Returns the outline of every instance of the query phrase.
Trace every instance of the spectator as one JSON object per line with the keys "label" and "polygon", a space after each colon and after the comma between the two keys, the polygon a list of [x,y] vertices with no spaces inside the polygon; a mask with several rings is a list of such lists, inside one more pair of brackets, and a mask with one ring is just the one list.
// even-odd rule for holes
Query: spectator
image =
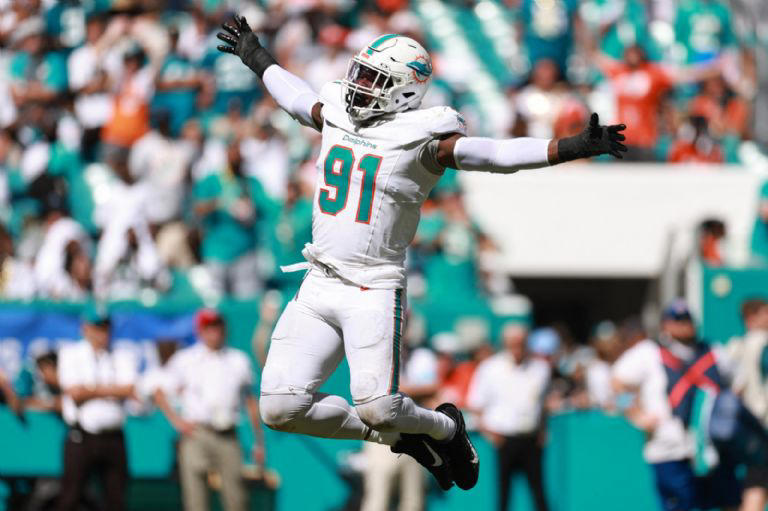
{"label": "spectator", "polygon": [[704,117],[691,117],[688,123],[684,124],[680,131],[678,141],[672,145],[668,157],[668,161],[672,163],[722,163],[724,160],[724,156],[719,144],[712,137],[709,133],[707,121]]}
{"label": "spectator", "polygon": [[476,346],[473,346],[469,353],[469,358],[455,363],[448,374],[445,375],[442,386],[445,393],[455,398],[455,404],[460,407],[467,407],[467,401],[470,386],[475,373],[480,364],[494,353],[490,344],[484,342]]}
{"label": "spectator", "polygon": [[4,221],[8,221],[10,214],[12,188],[12,175],[17,171],[18,161],[20,157],[20,152],[18,146],[13,139],[11,131],[7,129],[0,129],[0,216]]}
{"label": "spectator", "polygon": [[470,385],[468,405],[477,414],[480,428],[495,448],[497,453],[498,500],[497,508],[502,511],[507,509],[512,475],[519,471],[525,472],[537,511],[544,511],[548,509],[543,483],[542,459],[543,427],[543,403],[550,376],[550,369],[546,362],[530,356],[526,346],[528,331],[524,326],[514,323],[505,326],[502,331],[503,350],[484,361],[478,367]]}
{"label": "spectator", "polygon": [[[735,377],[731,387],[743,400],[748,409],[760,420],[764,427],[768,427],[768,351],[768,302],[762,299],[749,299],[742,304],[741,313],[746,331],[742,338],[729,341],[727,349],[733,364]],[[763,465],[749,465],[743,483],[744,490],[741,511],[763,511],[768,503],[768,470]]]}
{"label": "spectator", "polygon": [[560,81],[559,70],[555,62],[550,59],[540,59],[534,65],[531,73],[530,84],[521,89],[515,99],[515,106],[519,116],[518,123],[525,123],[525,129],[518,132],[522,135],[540,138],[553,138],[555,123],[569,97],[568,89]]}
{"label": "spectator", "polygon": [[162,264],[148,226],[141,218],[130,224],[113,220],[104,230],[97,248],[97,255],[94,267],[94,290],[98,299],[136,299],[143,289],[155,289],[162,291],[170,286],[170,276]]}
{"label": "spectator", "polygon": [[47,51],[45,28],[45,24],[42,18],[35,16],[26,19],[13,29],[10,41],[10,47],[16,50],[9,64],[11,79],[11,92],[17,106],[21,110],[33,102],[50,103],[58,99],[67,86],[66,63],[59,52]]}
{"label": "spectator", "polygon": [[578,15],[578,0],[553,0],[549,2],[542,2],[534,0],[522,0],[520,13],[522,24],[520,30],[527,48],[529,61],[533,67],[541,59],[552,59],[562,76],[567,68],[567,61],[573,48],[575,33],[580,27],[581,23]]}
{"label": "spectator", "polygon": [[251,70],[242,65],[238,57],[220,52],[215,48],[219,42],[213,34],[215,30],[211,31],[212,26],[208,26],[208,38],[201,46],[205,52],[199,64],[211,77],[214,85],[209,88],[213,95],[211,108],[213,112],[220,115],[229,112],[236,112],[240,116],[249,111],[253,102],[262,96],[258,78]]}
{"label": "spectator", "polygon": [[649,47],[654,43],[648,27],[654,18],[665,18],[667,22],[674,17],[675,4],[659,10],[659,4],[671,2],[675,0],[653,0],[649,2],[641,0],[586,0],[581,3],[580,10],[581,16],[599,37],[598,43],[602,52],[614,58],[621,58],[626,47],[636,44]]}
{"label": "spectator", "polygon": [[424,252],[426,256],[425,276],[429,286],[427,292],[429,297],[456,297],[476,297],[480,290],[478,275],[478,253],[484,249],[489,249],[492,245],[491,241],[472,220],[467,212],[461,195],[458,190],[448,190],[439,196],[438,201],[439,208],[430,215],[425,215],[418,227],[417,250]]}
{"label": "spectator", "polygon": [[119,511],[125,509],[125,494],[128,477],[128,470],[123,425],[125,417],[123,402],[134,395],[137,365],[129,351],[115,351],[110,348],[111,324],[109,315],[99,306],[88,306],[83,317],[83,339],[73,344],[65,346],[59,351],[59,384],[63,392],[62,405],[63,417],[69,428],[64,449],[62,488],[58,509],[64,511],[79,509],[80,501],[90,476],[96,472],[103,478],[105,509]]}
{"label": "spectator", "polygon": [[619,332],[614,324],[608,320],[599,323],[596,327],[590,343],[594,350],[595,356],[585,363],[585,381],[589,406],[612,409],[614,398],[611,383],[611,367],[621,353],[622,346]]}
{"label": "spectator", "polygon": [[0,368],[0,403],[4,403],[11,410],[15,413],[20,413],[22,409],[21,404],[10,380]]}
{"label": "spectator", "polygon": [[17,395],[21,398],[21,404],[24,409],[33,409],[52,412],[61,415],[61,388],[59,384],[58,369],[58,355],[54,352],[45,352],[35,358],[34,368],[24,368],[17,377],[16,384]]}
{"label": "spectator", "polygon": [[[311,242],[312,222],[312,190],[297,181],[292,181],[288,183],[285,199],[276,217],[270,224],[274,229],[270,229],[271,253],[275,260],[276,269],[284,265],[292,264],[303,259],[302,252],[305,244]],[[300,280],[300,273],[293,272],[285,273],[277,271],[273,278],[279,283],[297,285]]]}
{"label": "spectator", "polygon": [[701,117],[705,119],[706,123],[713,135],[718,138],[724,137],[737,140],[750,139],[750,110],[749,103],[742,97],[735,95],[733,91],[729,89],[722,76],[714,76],[705,80],[702,84],[699,94],[693,98],[688,106],[688,111],[692,118]]}
{"label": "spectator", "polygon": [[[170,422],[182,436],[179,448],[179,461],[184,507],[186,511],[208,511],[209,496],[206,486],[207,475],[214,470],[221,476],[221,491],[223,508],[227,511],[246,511],[247,497],[242,476],[242,456],[236,430],[243,403],[257,439],[253,457],[263,462],[262,438],[257,400],[252,391],[252,370],[250,361],[242,351],[226,346],[226,325],[222,316],[215,310],[203,309],[197,315],[197,329],[200,340],[195,344],[176,353],[167,364],[166,385],[159,386],[155,393],[155,400]],[[180,407],[178,412],[169,404],[169,399],[177,395]]]}
{"label": "spectator", "polygon": [[88,160],[92,161],[96,158],[101,128],[112,115],[113,102],[109,90],[109,78],[106,67],[108,62],[116,56],[109,45],[114,41],[105,35],[106,21],[101,13],[92,13],[87,17],[84,44],[72,51],[68,58],[68,70],[69,88],[76,96],[74,107],[77,120],[83,128],[82,148]]}
{"label": "spectator", "polygon": [[204,75],[187,56],[181,53],[179,46],[179,30],[173,26],[169,29],[170,49],[161,65],[156,80],[156,92],[152,101],[152,108],[156,111],[166,111],[170,113],[170,120],[167,134],[178,137],[185,122],[194,116],[197,91],[203,85]]}
{"label": "spectator", "polygon": [[37,289],[42,296],[58,300],[67,299],[75,300],[85,298],[90,290],[90,261],[88,253],[91,245],[90,239],[80,225],[73,219],[65,215],[63,208],[56,206],[44,216],[45,233],[42,244],[38,250],[34,268]]}
{"label": "spectator", "polygon": [[243,174],[242,159],[238,143],[234,142],[227,147],[227,156],[226,167],[219,172],[208,175],[195,186],[195,210],[202,223],[203,238],[202,245],[202,259],[211,275],[214,288],[220,293],[227,291],[240,298],[253,296],[261,287],[257,264],[255,248],[256,242],[256,222],[259,213],[266,201],[263,190],[259,182]]}
{"label": "spectator", "polygon": [[721,266],[725,264],[727,258],[727,254],[725,249],[726,231],[726,226],[721,220],[715,219],[707,219],[700,223],[698,230],[698,253],[700,258],[703,263],[711,266]]}
{"label": "spectator", "polygon": [[593,55],[593,59],[612,84],[617,102],[617,118],[628,127],[624,132],[627,138],[626,143],[630,150],[624,157],[632,160],[651,161],[655,159],[654,150],[659,138],[658,130],[661,102],[667,92],[676,84],[695,81],[703,78],[712,73],[709,67],[701,67],[694,69],[678,69],[650,62],[647,57],[645,50],[638,46],[630,46],[625,50],[623,62],[616,61],[603,55]]}
{"label": "spectator", "polygon": [[179,344],[176,340],[170,339],[158,339],[154,344],[157,360],[157,364],[146,369],[140,376],[136,388],[136,393],[139,400],[145,409],[149,409],[151,405],[154,401],[154,397],[158,389],[162,389],[166,392],[170,392],[167,386],[166,368],[168,363],[172,357],[179,349]]}
{"label": "spectator", "polygon": [[35,295],[35,280],[33,271],[31,266],[18,258],[14,257],[14,247],[12,238],[6,229],[0,223],[0,298],[11,300],[29,300]]}
{"label": "spectator", "polygon": [[[647,438],[643,453],[646,461],[651,465],[662,508],[668,511],[680,511],[700,508],[704,509],[739,504],[739,488],[732,471],[733,467],[723,462],[705,486],[696,481],[692,465],[695,450],[693,433],[688,429],[692,419],[694,395],[699,384],[717,393],[723,384],[719,370],[725,368],[726,360],[697,339],[692,317],[685,303],[676,300],[665,309],[662,316],[661,333],[658,342],[647,339],[638,342],[622,354],[613,366],[613,384],[619,400],[618,406],[635,426],[646,433]],[[696,383],[691,385],[675,385],[680,381],[694,376],[687,375],[695,362],[700,366],[695,373],[701,375]]]}
{"label": "spectator", "polygon": [[[435,406],[443,402],[452,402],[456,403],[460,397],[459,393],[460,389],[453,385],[451,381],[452,376],[456,368],[457,358],[461,353],[463,349],[462,343],[458,335],[452,332],[442,332],[435,335],[431,338],[431,346],[434,351],[429,353],[434,357],[436,380],[439,387],[436,392],[433,405]],[[416,361],[426,358],[423,352],[413,354],[420,357],[414,360]]]}
{"label": "spectator", "polygon": [[736,42],[733,32],[730,10],[726,3],[719,0],[683,0],[679,2],[675,23],[675,30],[676,40],[682,49],[687,63],[696,63],[713,60],[734,47]]}
{"label": "spectator", "polygon": [[273,128],[268,113],[277,114],[271,109],[259,113],[265,117],[252,123],[253,136],[243,140],[242,149],[247,174],[261,183],[268,197],[273,200],[280,201],[286,199],[286,193],[290,176],[290,163],[288,149],[281,133]]}
{"label": "spectator", "polygon": [[768,181],[765,181],[761,187],[759,192],[758,205],[750,244],[752,255],[756,262],[762,264],[768,263]]}
{"label": "spectator", "polygon": [[[171,135],[170,115],[168,111],[159,111],[154,115],[155,127],[138,139],[131,149],[127,164],[131,176],[142,188],[145,196],[144,209],[147,221],[152,225],[162,225],[181,217],[183,200],[188,193],[188,174],[190,165],[197,149],[193,141],[177,138]],[[189,130],[195,129],[190,126]]]}
{"label": "spectator", "polygon": [[103,143],[118,149],[127,151],[133,143],[148,131],[150,122],[149,103],[153,93],[154,87],[155,72],[151,66],[145,64],[146,55],[143,49],[136,44],[124,55],[122,69],[115,85],[113,106],[111,116],[104,125],[101,134]]}

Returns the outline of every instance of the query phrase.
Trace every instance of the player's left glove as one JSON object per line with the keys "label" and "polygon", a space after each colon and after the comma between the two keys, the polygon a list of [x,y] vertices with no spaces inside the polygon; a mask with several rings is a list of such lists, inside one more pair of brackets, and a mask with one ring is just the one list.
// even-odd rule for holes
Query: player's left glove
{"label": "player's left glove", "polygon": [[261,78],[268,67],[277,63],[273,57],[261,44],[258,38],[254,33],[243,16],[235,15],[232,23],[223,23],[222,28],[226,31],[217,33],[217,38],[227,44],[217,46],[218,50],[223,52],[232,54],[240,57],[241,61],[256,73]]}
{"label": "player's left glove", "polygon": [[627,151],[626,145],[622,144],[626,137],[620,132],[627,128],[624,124],[605,126],[599,125],[599,118],[597,113],[592,113],[589,124],[581,133],[572,137],[563,138],[558,141],[558,161],[562,162],[606,154],[610,154],[619,159],[623,158],[621,153]]}

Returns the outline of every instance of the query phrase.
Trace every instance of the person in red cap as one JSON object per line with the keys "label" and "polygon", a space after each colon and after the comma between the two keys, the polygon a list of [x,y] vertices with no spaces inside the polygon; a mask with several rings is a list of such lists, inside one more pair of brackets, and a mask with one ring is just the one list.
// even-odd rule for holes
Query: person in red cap
{"label": "person in red cap", "polygon": [[[209,498],[206,480],[209,472],[216,471],[220,474],[222,483],[221,491],[223,507],[227,511],[244,511],[247,507],[247,497],[241,474],[242,455],[236,429],[241,410],[245,406],[258,445],[263,445],[259,417],[258,403],[252,389],[253,380],[250,360],[244,352],[226,345],[226,322],[219,312],[213,309],[201,309],[196,316],[198,342],[178,352],[168,361],[165,382],[155,393],[156,401],[176,430],[180,433],[179,462],[183,502],[185,511],[208,511]],[[254,459],[258,462],[263,461],[263,450],[258,446],[254,451]],[[178,410],[169,404],[169,394],[178,405]]]}

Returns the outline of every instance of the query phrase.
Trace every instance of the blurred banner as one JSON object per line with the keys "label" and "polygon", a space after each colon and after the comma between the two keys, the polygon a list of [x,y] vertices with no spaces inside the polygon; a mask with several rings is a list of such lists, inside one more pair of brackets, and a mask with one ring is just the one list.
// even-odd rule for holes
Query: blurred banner
{"label": "blurred banner", "polygon": [[[0,304],[0,367],[12,377],[19,371],[25,362],[44,352],[57,349],[60,344],[80,339],[80,305],[41,303],[27,304]],[[185,345],[193,343],[195,336],[194,310],[186,310],[169,313],[150,310],[133,309],[113,311],[113,346],[115,350],[129,349],[134,351],[140,362],[142,368],[156,364],[156,354],[152,344],[159,339],[173,340]]]}

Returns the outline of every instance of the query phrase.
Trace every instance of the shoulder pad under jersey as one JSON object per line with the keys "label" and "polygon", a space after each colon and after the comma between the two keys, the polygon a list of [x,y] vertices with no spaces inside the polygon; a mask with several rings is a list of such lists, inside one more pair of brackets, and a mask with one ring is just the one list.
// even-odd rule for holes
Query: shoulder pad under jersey
{"label": "shoulder pad under jersey", "polygon": [[438,137],[445,134],[456,133],[466,135],[466,123],[462,115],[452,108],[445,106],[438,106],[419,111],[423,113],[424,119],[424,123],[432,137]]}

